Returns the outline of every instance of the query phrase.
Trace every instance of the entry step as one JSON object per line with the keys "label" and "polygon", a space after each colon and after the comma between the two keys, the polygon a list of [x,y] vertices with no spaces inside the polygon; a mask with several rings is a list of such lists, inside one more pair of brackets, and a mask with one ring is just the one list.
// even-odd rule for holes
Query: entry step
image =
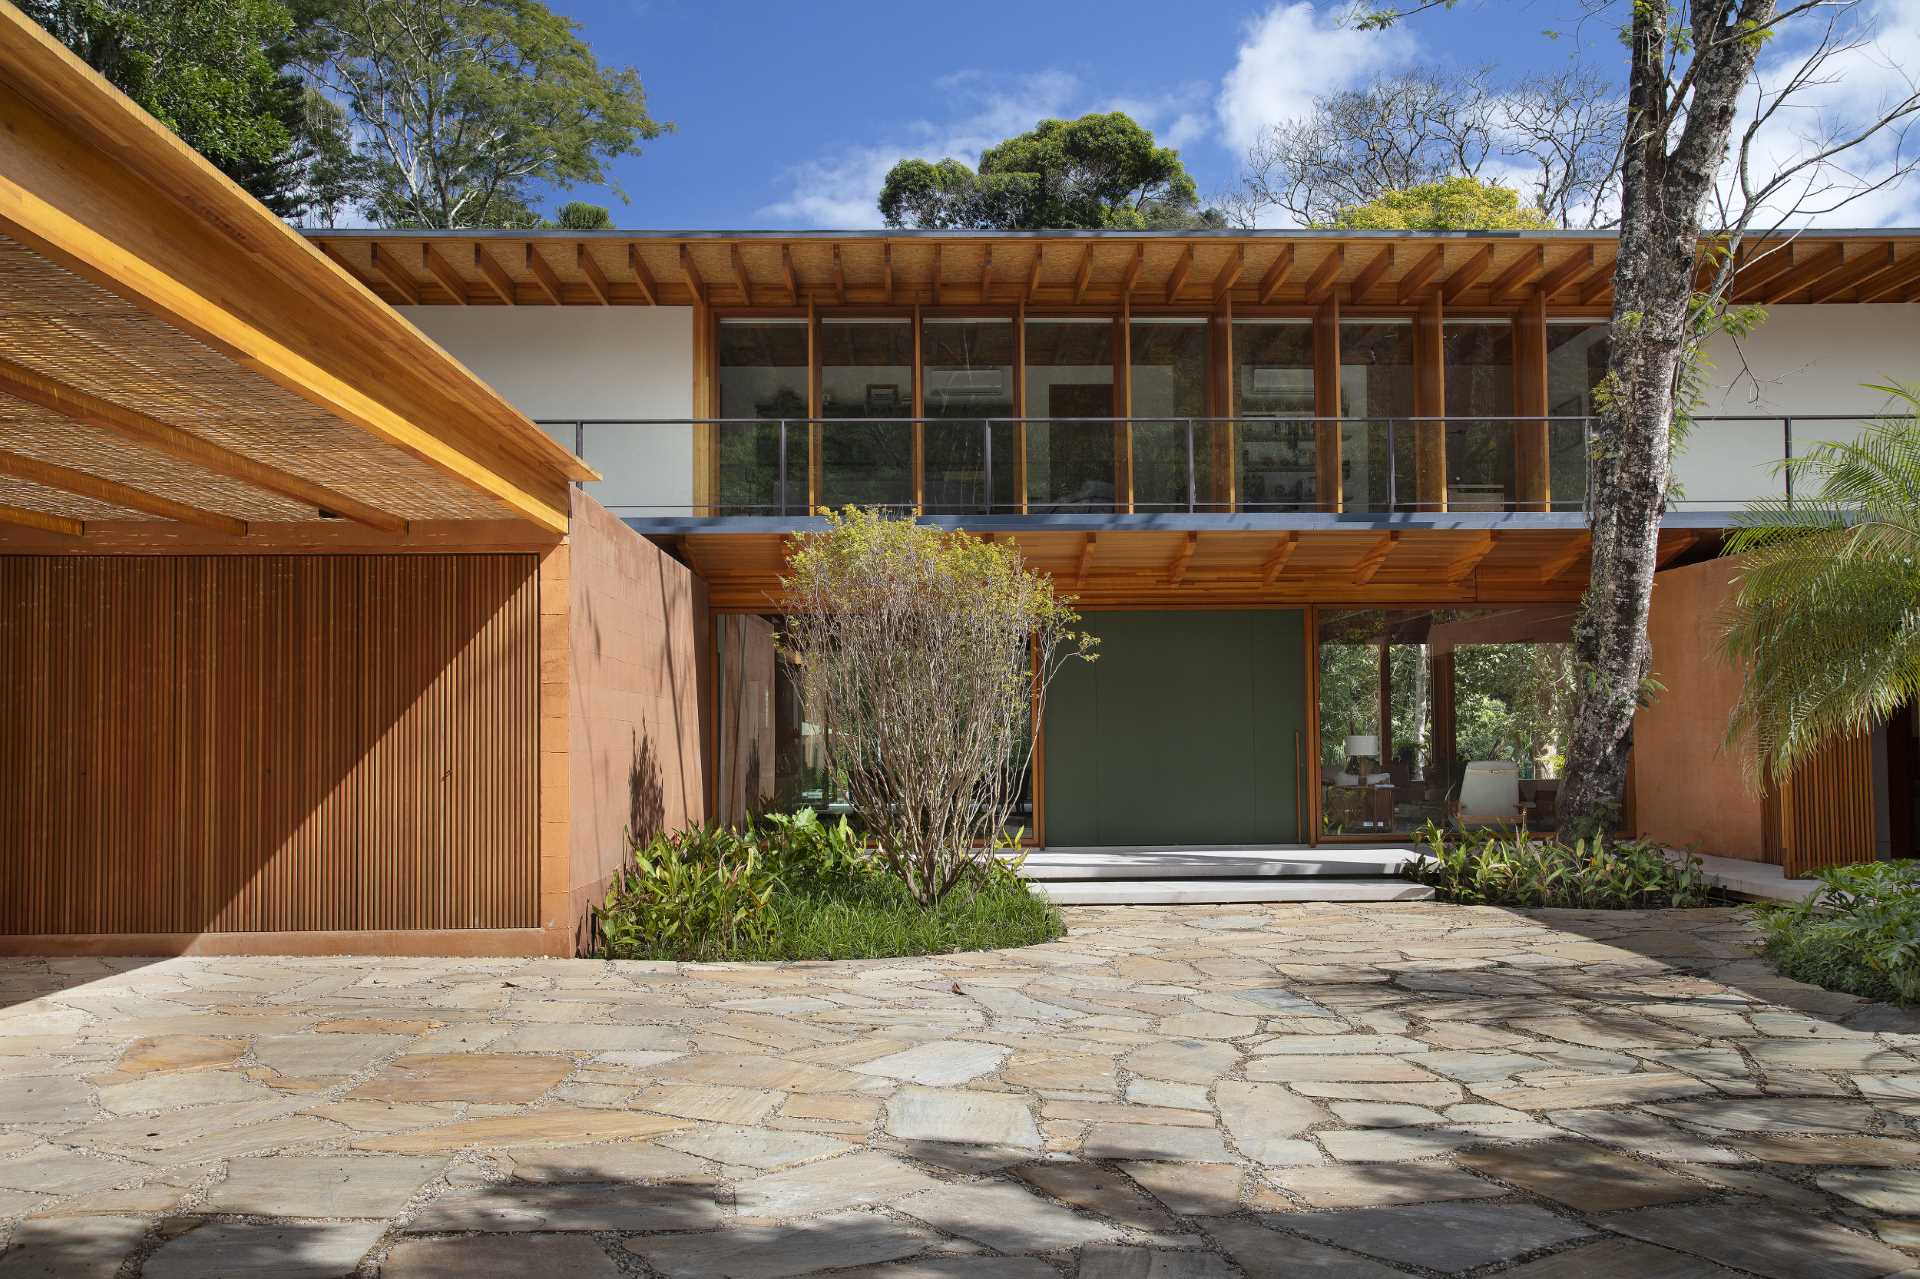
{"label": "entry step", "polygon": [[1432,887],[1389,878],[1348,879],[1268,876],[1256,878],[1053,880],[1036,881],[1033,887],[1057,905],[1172,905],[1222,903],[1422,901],[1433,898]]}
{"label": "entry step", "polygon": [[1404,865],[1426,855],[1417,845],[1252,847],[1158,847],[1048,848],[1029,852],[1020,869],[1025,878],[1044,881],[1105,881],[1135,879],[1165,881],[1221,878],[1230,879],[1397,876]]}

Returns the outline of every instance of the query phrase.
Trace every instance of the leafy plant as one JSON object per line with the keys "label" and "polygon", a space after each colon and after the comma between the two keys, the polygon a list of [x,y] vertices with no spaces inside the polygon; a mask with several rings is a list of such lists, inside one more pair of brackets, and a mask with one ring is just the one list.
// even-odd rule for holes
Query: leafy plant
{"label": "leafy plant", "polygon": [[1420,836],[1432,853],[1431,859],[1407,864],[1404,873],[1412,881],[1433,887],[1439,899],[1460,904],[1591,909],[1634,909],[1695,906],[1706,901],[1707,892],[1701,860],[1689,853],[1676,858],[1655,841],[1583,839],[1570,844],[1532,837],[1524,828],[1514,831],[1490,830],[1450,834],[1431,823]]}
{"label": "leafy plant", "polygon": [[617,871],[595,920],[600,955],[610,958],[713,959],[764,939],[776,881],[751,838],[708,827],[695,827],[633,846],[628,864]]}
{"label": "leafy plant", "polygon": [[1920,1003],[1920,861],[1904,860],[1819,869],[1813,873],[1822,886],[1809,898],[1793,903],[1760,903],[1752,907],[1766,933],[1764,952],[1786,976],[1830,989],[1901,1003]]}

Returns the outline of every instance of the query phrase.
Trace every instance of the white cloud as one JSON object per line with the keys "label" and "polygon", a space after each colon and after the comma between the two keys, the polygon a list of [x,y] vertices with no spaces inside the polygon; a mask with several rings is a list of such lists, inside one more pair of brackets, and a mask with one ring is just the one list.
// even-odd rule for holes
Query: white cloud
{"label": "white cloud", "polygon": [[1357,86],[1374,75],[1413,61],[1418,47],[1412,35],[1399,26],[1383,31],[1359,31],[1341,21],[1342,7],[1317,8],[1304,0],[1276,5],[1247,24],[1234,67],[1226,74],[1216,107],[1225,144],[1242,153],[1271,125],[1308,114],[1316,97]]}

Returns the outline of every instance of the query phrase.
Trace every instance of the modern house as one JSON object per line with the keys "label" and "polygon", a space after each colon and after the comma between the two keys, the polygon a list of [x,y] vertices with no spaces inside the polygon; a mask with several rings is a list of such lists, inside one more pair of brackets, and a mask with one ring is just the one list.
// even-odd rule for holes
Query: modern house
{"label": "modern house", "polygon": [[[1011,541],[1079,604],[1104,656],[1061,676],[1038,723],[1023,836],[1049,848],[1377,843],[1449,817],[1553,825],[1571,620],[1586,577],[1589,421],[1604,360],[1615,239],[1608,233],[294,232],[10,9],[0,13],[0,952],[335,951],[569,954],[629,831],[736,818],[769,804],[836,804],[824,733],[776,656],[784,553],[818,508],[857,502]],[[1702,850],[1802,866],[1916,852],[1914,717],[1832,751],[1777,795],[1751,795],[1719,741],[1737,676],[1711,657],[1711,615],[1728,588],[1718,535],[1744,500],[1784,490],[1772,463],[1884,410],[1868,384],[1912,375],[1920,337],[1920,230],[1875,230],[1756,245],[1738,295],[1770,308],[1757,335],[1716,355],[1715,390],[1680,453],[1655,600],[1655,668],[1667,690],[1638,729],[1632,828]]]}

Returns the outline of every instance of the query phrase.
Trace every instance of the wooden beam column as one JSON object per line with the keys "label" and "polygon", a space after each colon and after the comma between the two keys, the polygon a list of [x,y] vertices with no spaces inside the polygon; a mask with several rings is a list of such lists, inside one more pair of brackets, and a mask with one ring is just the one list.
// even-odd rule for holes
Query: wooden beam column
{"label": "wooden beam column", "polygon": [[818,509],[820,498],[821,446],[819,421],[822,405],[821,355],[819,347],[819,317],[815,303],[810,295],[807,308],[808,408],[807,439],[807,514],[811,515]]}
{"label": "wooden beam column", "polygon": [[1545,295],[1535,290],[1513,318],[1514,384],[1514,412],[1519,419],[1513,427],[1514,495],[1517,509],[1524,511],[1545,511],[1550,509],[1549,423],[1525,418],[1543,418],[1548,411]]}
{"label": "wooden beam column", "polygon": [[1024,300],[1016,304],[1014,315],[1013,370],[1013,411],[1018,419],[1015,432],[1015,500],[1020,514],[1027,514],[1029,510],[1028,481],[1027,365],[1026,344],[1026,308]]}
{"label": "wooden beam column", "polygon": [[1131,374],[1131,300],[1123,297],[1116,321],[1113,374],[1115,415],[1123,420],[1115,426],[1113,434],[1115,461],[1116,503],[1126,514],[1134,513],[1133,400]]}
{"label": "wooden beam column", "polygon": [[[693,365],[692,414],[697,418],[713,418],[719,415],[716,395],[717,339],[716,319],[710,307],[697,303],[690,311],[693,330]],[[721,428],[709,422],[693,427],[693,482],[692,503],[697,513],[711,516],[718,513],[719,491],[719,451],[717,435]]]}
{"label": "wooden beam column", "polygon": [[1320,511],[1338,512],[1343,509],[1342,427],[1338,420],[1341,413],[1340,377],[1341,371],[1340,333],[1340,308],[1337,296],[1330,294],[1318,309],[1313,322],[1314,342],[1314,387],[1316,426],[1316,499]]}
{"label": "wooden beam column", "polygon": [[1233,383],[1233,306],[1230,294],[1222,294],[1210,322],[1214,336],[1209,344],[1210,374],[1207,401],[1209,415],[1227,421],[1210,423],[1206,435],[1212,453],[1213,489],[1212,500],[1230,511],[1237,510],[1238,475],[1237,423],[1233,420],[1237,415]]}
{"label": "wooden beam column", "polygon": [[921,304],[915,303],[912,309],[911,323],[912,327],[911,414],[915,420],[912,425],[912,478],[914,511],[916,515],[925,515],[925,447],[924,424],[921,420],[924,416],[924,396],[922,322]]}
{"label": "wooden beam column", "polygon": [[[1419,303],[1412,326],[1414,373],[1414,415],[1418,418],[1440,417],[1445,413],[1443,304],[1438,289],[1429,291]],[[1447,508],[1447,457],[1446,424],[1435,420],[1415,423],[1415,461],[1414,494],[1418,510],[1443,513]],[[1401,481],[1399,498],[1405,500],[1406,482]]]}

